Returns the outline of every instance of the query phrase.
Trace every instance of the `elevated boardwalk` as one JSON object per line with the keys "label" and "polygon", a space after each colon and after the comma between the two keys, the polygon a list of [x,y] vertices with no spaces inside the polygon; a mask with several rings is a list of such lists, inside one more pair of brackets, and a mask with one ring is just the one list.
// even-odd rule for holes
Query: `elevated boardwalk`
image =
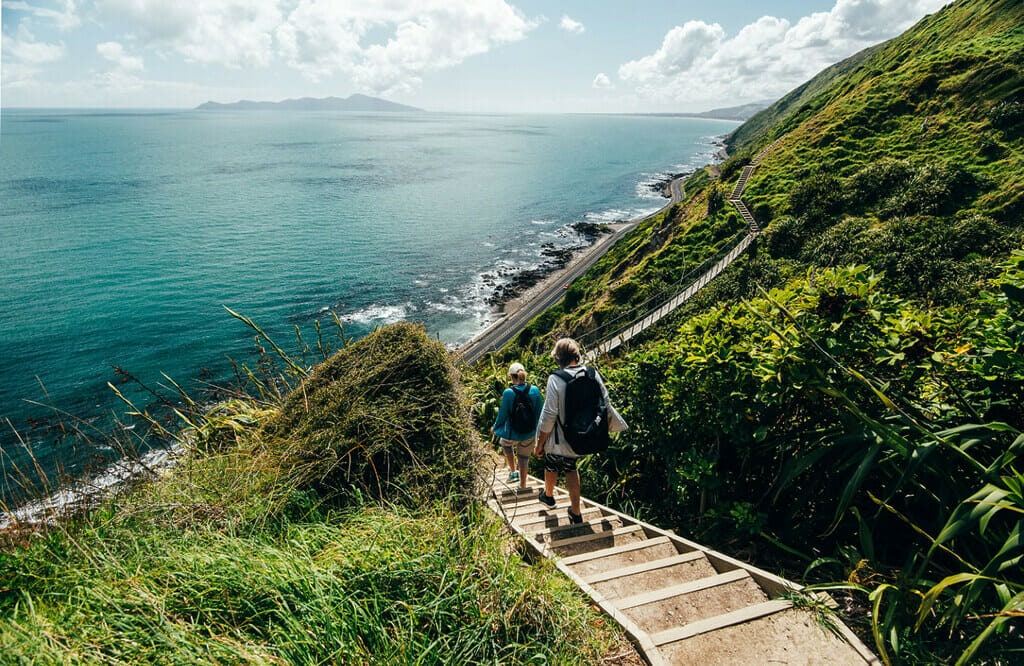
{"label": "elevated boardwalk", "polygon": [[[653,666],[684,664],[742,665],[781,664],[816,666],[880,665],[878,658],[837,618],[829,616],[829,627],[821,626],[815,612],[794,606],[793,599],[809,594],[797,584],[582,497],[583,524],[569,525],[567,492],[556,488],[556,507],[550,508],[536,499],[543,482],[530,476],[526,490],[506,484],[503,470],[492,479],[488,504],[537,555],[548,558],[625,631],[643,657]],[[774,143],[765,148],[746,166],[728,199],[747,223],[748,232],[724,255],[692,282],[611,335],[600,330],[587,359],[610,353],[663,318],[703,288],[749,248],[761,229],[741,198],[752,172]],[[819,593],[811,597],[816,603],[831,605],[831,599]]]}
{"label": "elevated boardwalk", "polygon": [[581,504],[583,524],[568,524],[568,494],[556,488],[556,507],[550,508],[536,499],[543,482],[530,476],[527,489],[505,483],[503,469],[492,480],[488,504],[537,555],[548,558],[624,629],[642,656],[653,666],[676,664],[752,665],[767,664],[841,665],[882,664],[840,620],[833,618],[829,628],[819,625],[813,612],[795,607],[789,596],[802,590],[794,583],[584,498]]}

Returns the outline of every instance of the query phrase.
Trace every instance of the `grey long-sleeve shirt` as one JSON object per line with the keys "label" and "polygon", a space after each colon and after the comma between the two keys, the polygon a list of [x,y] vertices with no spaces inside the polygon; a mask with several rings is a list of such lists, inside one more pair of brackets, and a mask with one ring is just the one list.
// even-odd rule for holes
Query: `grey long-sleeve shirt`
{"label": "grey long-sleeve shirt", "polygon": [[[545,399],[538,423],[538,431],[549,432],[555,431],[546,441],[544,447],[545,453],[570,457],[578,457],[567,442],[558,420],[564,409],[564,396],[566,381],[554,374],[548,376]],[[601,387],[602,393],[606,403],[609,407],[609,428],[613,433],[627,429],[627,424],[611,405],[607,389],[599,372],[595,370],[595,376]],[[577,375],[585,371],[586,366],[582,365],[568,366],[563,369],[573,375]]]}

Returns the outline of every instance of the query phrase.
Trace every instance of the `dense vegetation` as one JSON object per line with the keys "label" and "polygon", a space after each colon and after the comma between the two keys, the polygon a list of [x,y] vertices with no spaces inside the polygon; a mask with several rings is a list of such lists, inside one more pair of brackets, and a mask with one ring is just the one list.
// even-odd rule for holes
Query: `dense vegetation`
{"label": "dense vegetation", "polygon": [[[600,364],[631,427],[604,456],[587,461],[584,492],[659,523],[808,582],[827,582],[854,594],[864,608],[861,616],[879,653],[888,663],[1012,662],[1024,648],[1020,619],[1024,616],[1024,477],[1021,472],[1024,381],[1024,145],[1024,4],[1008,0],[968,0],[953,3],[901,36],[832,67],[745,124],[729,137],[731,159],[688,180],[686,200],[636,230],[572,287],[561,305],[540,316],[491,362],[495,368],[518,356],[547,371],[545,353],[556,336],[569,333],[592,345],[692,279],[692,270],[729,248],[744,225],[724,199],[753,155],[769,148],[746,187],[744,199],[765,231],[744,257],[661,326]],[[481,394],[495,373],[482,369]]]}
{"label": "dense vegetation", "polygon": [[487,470],[478,441],[469,433],[468,409],[447,350],[414,325],[398,325],[382,330],[330,356],[310,372],[289,358],[279,372],[268,371],[269,356],[249,376],[260,388],[251,397],[223,401],[216,409],[184,415],[193,426],[181,436],[190,451],[172,472],[113,499],[92,512],[42,534],[7,531],[0,554],[0,663],[450,664],[455,663],[595,663],[608,654],[629,653],[623,637],[595,615],[568,581],[549,565],[527,566],[509,532],[473,499],[478,476]]}
{"label": "dense vegetation", "polygon": [[569,333],[590,346],[687,283],[748,231],[726,197],[750,157],[770,146],[743,195],[765,231],[744,257],[665,322],[599,365],[630,427],[606,453],[583,462],[584,493],[758,564],[847,595],[861,610],[847,617],[890,663],[1011,663],[1021,658],[1024,609],[1024,480],[1019,459],[1024,437],[1024,67],[1024,5],[1017,0],[962,0],[927,18],[906,34],[837,64],[746,123],[729,138],[731,158],[688,179],[686,200],[639,226],[509,345],[460,377],[445,349],[416,326],[389,327],[332,355],[324,345],[316,367],[268,352],[245,377],[251,389],[204,411],[184,401],[186,456],[175,470],[41,535],[7,531],[0,555],[0,645],[11,662],[438,663],[594,663],[622,643],[549,566],[524,567],[515,542],[479,509],[476,473],[489,464],[473,426],[486,435],[510,360],[523,360],[539,382],[553,366],[547,353],[555,337]]}

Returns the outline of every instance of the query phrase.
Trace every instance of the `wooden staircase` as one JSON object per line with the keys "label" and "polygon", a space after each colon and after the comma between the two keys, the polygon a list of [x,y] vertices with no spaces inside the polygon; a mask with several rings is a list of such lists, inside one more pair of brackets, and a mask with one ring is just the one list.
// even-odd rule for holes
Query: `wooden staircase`
{"label": "wooden staircase", "polygon": [[[550,508],[537,500],[541,480],[529,476],[527,489],[505,483],[503,471],[493,478],[488,504],[537,554],[550,559],[624,629],[649,664],[803,664],[826,665],[881,664],[847,627],[833,617],[830,630],[818,625],[811,611],[796,608],[788,597],[801,591],[799,585],[583,498],[581,507],[584,523],[570,526],[568,519],[568,494],[556,488],[556,507]],[[819,594],[819,601],[830,601]]]}

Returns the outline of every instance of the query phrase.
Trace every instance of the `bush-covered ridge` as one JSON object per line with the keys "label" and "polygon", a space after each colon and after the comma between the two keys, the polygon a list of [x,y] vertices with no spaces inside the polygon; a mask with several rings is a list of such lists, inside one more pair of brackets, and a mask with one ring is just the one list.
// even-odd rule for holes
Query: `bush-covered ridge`
{"label": "bush-covered ridge", "polygon": [[739,128],[730,139],[732,158],[689,179],[686,201],[638,229],[572,288],[562,305],[536,320],[494,363],[541,354],[563,333],[579,335],[619,315],[715,252],[715,237],[739,217],[729,206],[718,206],[754,153],[777,141],[747,184],[744,200],[765,229],[756,247],[664,324],[614,358],[602,359],[602,370],[631,427],[607,454],[587,462],[583,492],[730,553],[748,554],[762,565],[808,582],[837,581],[854,593],[847,601],[864,607],[847,621],[862,628],[889,663],[1009,663],[1023,645],[1017,622],[1024,608],[1021,569],[1024,497],[1019,457],[1024,438],[1019,406],[1024,400],[1024,316],[1021,309],[1024,211],[1024,4],[1008,0],[964,0],[950,4],[901,36],[840,63]]}
{"label": "bush-covered ridge", "polygon": [[471,498],[480,467],[480,451],[472,432],[462,386],[445,345],[429,339],[421,325],[398,324],[381,329],[316,366],[310,375],[285,400],[274,427],[279,437],[294,447],[289,458],[298,488],[314,487],[321,496],[355,491],[392,500],[406,499],[414,505],[429,499]]}

